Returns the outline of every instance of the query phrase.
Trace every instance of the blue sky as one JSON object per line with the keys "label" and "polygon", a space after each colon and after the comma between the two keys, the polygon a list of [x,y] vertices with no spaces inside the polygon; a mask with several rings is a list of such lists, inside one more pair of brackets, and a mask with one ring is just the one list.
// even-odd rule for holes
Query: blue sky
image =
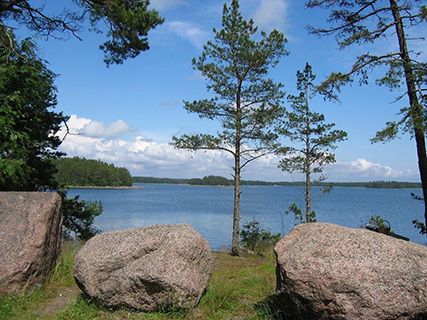
{"label": "blue sky", "polygon": [[[70,156],[75,155],[104,160],[120,166],[125,166],[135,175],[179,177],[200,177],[210,174],[229,176],[232,160],[220,152],[192,153],[174,149],[168,144],[172,136],[184,133],[215,132],[218,128],[215,122],[199,119],[183,110],[182,101],[207,97],[204,79],[192,69],[191,59],[200,55],[203,44],[213,36],[212,27],[220,28],[223,1],[209,0],[151,0],[152,4],[167,21],[149,34],[151,49],[135,59],[126,61],[123,65],[106,68],[102,60],[103,56],[98,47],[103,41],[103,35],[85,31],[80,32],[83,42],[71,36],[64,40],[37,40],[41,56],[49,62],[51,70],[57,73],[58,103],[57,109],[71,116],[70,126],[77,135],[68,136],[61,148]],[[414,141],[407,136],[386,144],[371,144],[369,140],[387,121],[396,119],[396,114],[405,102],[391,103],[398,94],[374,85],[374,77],[370,85],[361,87],[356,84],[343,90],[340,96],[341,103],[332,103],[317,99],[313,101],[313,109],[325,114],[327,121],[348,132],[348,141],[339,144],[336,153],[337,163],[326,168],[326,172],[332,181],[367,181],[377,179],[418,181],[417,164]],[[362,48],[353,48],[342,51],[338,50],[333,37],[319,38],[308,34],[305,28],[308,24],[319,26],[324,24],[327,12],[305,8],[302,0],[241,0],[241,9],[245,18],[253,18],[261,30],[271,31],[274,27],[285,33],[288,40],[287,48],[290,52],[270,74],[275,80],[284,83],[286,92],[295,95],[295,73],[309,61],[320,82],[331,71],[345,71],[350,67],[355,55],[362,52]],[[255,162],[243,172],[243,179],[288,180],[301,180],[301,174],[283,174],[277,167],[277,157],[271,157]],[[425,40],[411,44],[423,52],[421,58],[425,60],[427,53]],[[390,41],[384,41],[377,47],[368,48],[374,52],[395,45]],[[57,10],[67,5],[72,1],[57,1],[47,9]]]}

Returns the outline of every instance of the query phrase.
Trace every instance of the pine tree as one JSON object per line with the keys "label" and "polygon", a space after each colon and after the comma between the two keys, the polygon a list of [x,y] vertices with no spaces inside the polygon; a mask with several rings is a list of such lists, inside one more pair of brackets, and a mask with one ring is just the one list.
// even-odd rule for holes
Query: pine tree
{"label": "pine tree", "polygon": [[221,30],[214,30],[215,40],[206,44],[202,54],[198,59],[193,59],[193,67],[201,73],[207,80],[207,89],[213,93],[214,98],[190,102],[185,102],[185,108],[188,112],[198,114],[200,118],[205,118],[218,121],[223,129],[216,135],[205,134],[187,135],[173,138],[173,143],[176,147],[191,150],[222,150],[233,156],[234,162],[233,171],[234,185],[234,201],[232,247],[232,254],[239,255],[240,188],[241,170],[249,163],[271,152],[276,136],[274,132],[268,128],[281,114],[281,101],[284,96],[281,84],[267,78],[268,70],[278,64],[280,58],[287,54],[284,46],[286,41],[282,33],[275,30],[268,34],[261,32],[261,37],[259,41],[254,40],[257,36],[257,30],[252,20],[245,21],[239,11],[239,4],[237,0],[233,0],[230,7],[226,4],[224,5]]}
{"label": "pine tree", "polygon": [[310,110],[309,101],[315,90],[313,82],[316,78],[312,71],[312,67],[307,63],[304,70],[297,72],[297,89],[301,91],[298,96],[289,95],[288,100],[291,106],[291,111],[285,111],[284,120],[281,125],[277,130],[279,134],[289,139],[292,143],[293,147],[281,147],[278,152],[284,156],[279,165],[282,170],[290,172],[298,171],[305,174],[305,200],[306,208],[305,212],[306,222],[312,222],[314,219],[314,214],[311,208],[311,196],[312,174],[321,173],[325,165],[335,162],[335,156],[331,151],[336,148],[336,143],[345,140],[347,135],[345,131],[332,129],[336,126],[332,123],[325,123],[325,115],[314,112]]}
{"label": "pine tree", "polygon": [[[401,131],[410,133],[415,139],[419,170],[423,192],[425,222],[427,226],[427,159],[425,137],[426,119],[425,115],[427,103],[427,63],[420,60],[420,56],[411,41],[425,41],[424,37],[416,36],[416,32],[423,31],[419,26],[427,21],[427,8],[424,0],[358,0],[354,1],[332,0],[309,0],[306,5],[310,8],[320,7],[331,10],[328,21],[331,26],[324,28],[318,28],[310,27],[310,32],[317,35],[335,35],[340,49],[355,45],[377,44],[375,50],[379,54],[371,54],[368,50],[356,58],[351,70],[347,72],[332,73],[319,88],[332,99],[337,99],[336,93],[344,85],[352,81],[358,76],[361,84],[367,84],[369,76],[373,69],[387,70],[384,76],[376,80],[378,85],[384,85],[398,92],[397,102],[407,98],[408,104],[400,110],[400,120],[388,122],[383,130],[378,131],[372,142],[384,142],[396,138]],[[393,40],[396,46],[396,50],[392,50],[390,45],[384,45],[378,42],[382,39]]]}

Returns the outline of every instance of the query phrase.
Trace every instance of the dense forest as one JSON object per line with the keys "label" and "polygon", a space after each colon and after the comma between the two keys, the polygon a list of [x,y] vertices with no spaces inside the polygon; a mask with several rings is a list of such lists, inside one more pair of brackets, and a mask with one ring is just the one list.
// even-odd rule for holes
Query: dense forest
{"label": "dense forest", "polygon": [[58,170],[56,174],[56,178],[60,185],[69,186],[109,186],[113,187],[130,186],[132,185],[132,178],[128,170],[123,167],[116,167],[112,164],[105,163],[99,160],[92,160],[76,157],[72,158],[63,158],[55,160],[54,162]]}
{"label": "dense forest", "polygon": [[[233,185],[233,180],[218,176],[206,176],[203,178],[180,179],[147,177],[132,177],[133,183],[147,183],[170,184],[208,185],[217,185],[224,186]],[[384,181],[358,182],[318,182],[314,181],[313,186],[324,186],[345,187],[379,188],[420,188],[422,184],[414,182]],[[288,182],[284,181],[278,182],[274,182],[254,180],[242,180],[242,185],[265,186],[305,186],[305,182],[301,181],[295,182]]]}

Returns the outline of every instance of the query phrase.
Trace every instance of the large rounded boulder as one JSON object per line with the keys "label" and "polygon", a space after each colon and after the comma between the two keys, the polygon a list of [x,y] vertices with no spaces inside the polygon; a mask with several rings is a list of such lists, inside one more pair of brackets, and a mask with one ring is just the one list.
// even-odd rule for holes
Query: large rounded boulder
{"label": "large rounded boulder", "polygon": [[364,229],[352,229],[330,224],[311,223],[298,225],[276,245],[275,250],[277,258],[277,289],[279,304],[286,317],[293,319],[361,319],[365,320],[400,319],[425,319],[427,315],[427,248],[423,246],[401,240]]}
{"label": "large rounded boulder", "polygon": [[0,293],[15,293],[33,288],[42,283],[49,277],[56,263],[60,250],[62,230],[61,198],[57,193],[47,192],[0,192]]}
{"label": "large rounded boulder", "polygon": [[211,252],[207,242],[198,232],[188,225],[157,225],[149,227],[100,234],[90,239],[79,251],[76,256],[74,266],[74,277],[81,290],[89,297],[99,304],[109,307],[126,307],[146,311],[164,310],[173,307],[190,308],[196,306],[207,286],[212,272],[213,260]]}

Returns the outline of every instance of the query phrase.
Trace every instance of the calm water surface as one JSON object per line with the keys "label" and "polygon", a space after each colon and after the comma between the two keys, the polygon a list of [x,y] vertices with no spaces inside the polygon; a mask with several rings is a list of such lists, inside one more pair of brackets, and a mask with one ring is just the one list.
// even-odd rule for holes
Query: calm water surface
{"label": "calm water surface", "polygon": [[[231,242],[233,191],[232,187],[191,186],[187,185],[144,184],[142,189],[73,189],[68,192],[70,196],[79,195],[84,200],[101,200],[105,212],[95,220],[95,225],[103,231],[118,230],[155,224],[178,223],[188,223],[197,229],[209,242],[213,250],[229,247]],[[413,189],[377,189],[336,187],[330,194],[321,194],[319,189],[315,188],[313,198],[313,208],[316,212],[319,222],[330,222],[351,227],[358,227],[365,223],[371,215],[378,214],[387,219],[396,233],[409,237],[412,241],[426,245],[426,238],[420,235],[411,223],[414,218],[424,222],[422,202],[411,199],[410,193],[420,191]],[[254,186],[243,186],[241,198],[241,225],[254,218],[261,222],[262,227],[271,231],[285,233],[294,226],[293,216],[284,217],[284,211],[293,201],[301,204],[304,195],[302,187]]]}

